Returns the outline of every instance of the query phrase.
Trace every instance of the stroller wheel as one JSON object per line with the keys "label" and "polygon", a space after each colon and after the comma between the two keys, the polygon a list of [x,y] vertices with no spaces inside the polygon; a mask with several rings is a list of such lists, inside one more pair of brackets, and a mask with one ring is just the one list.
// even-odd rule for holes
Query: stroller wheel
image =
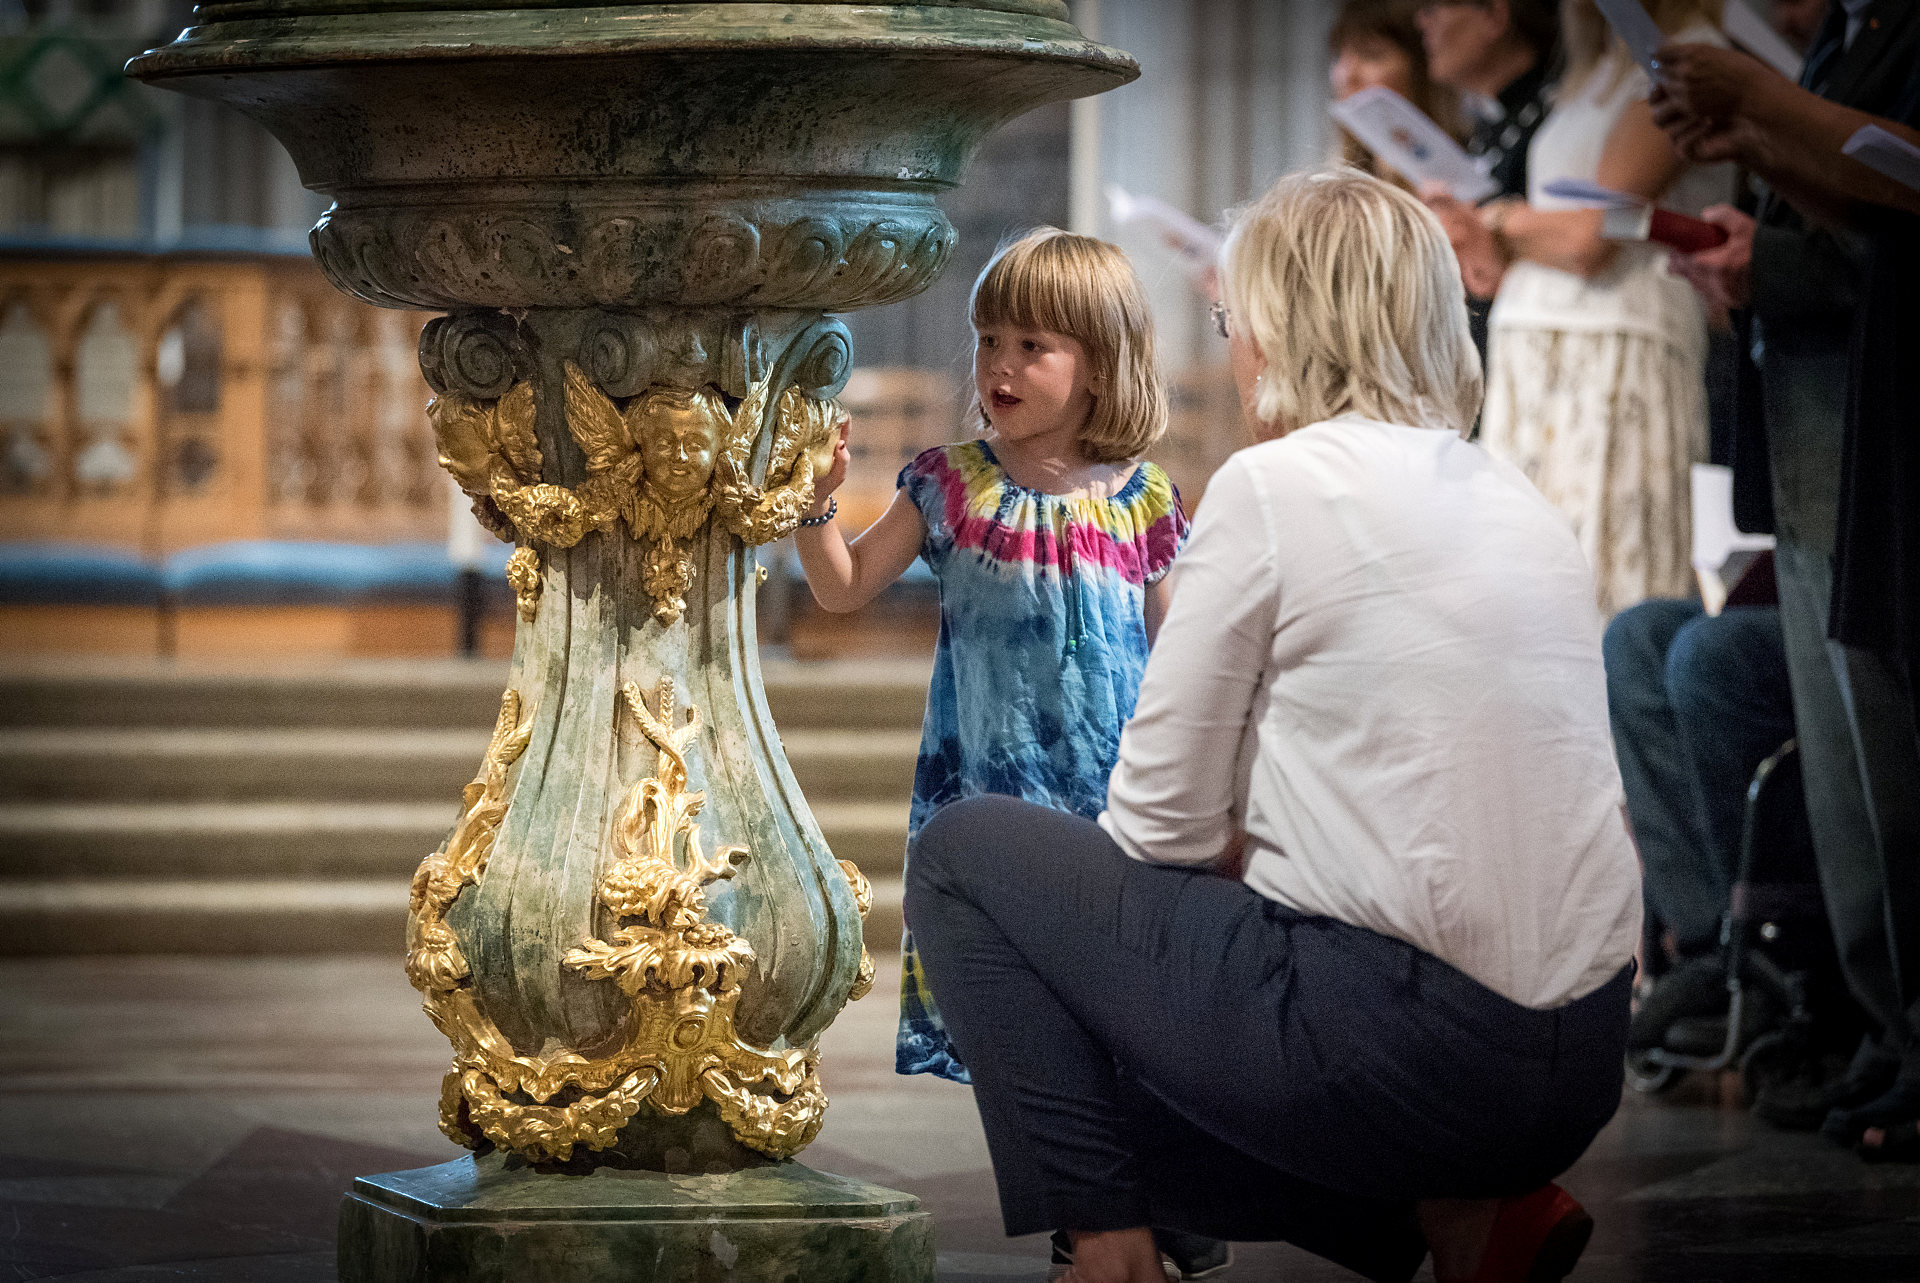
{"label": "stroller wheel", "polygon": [[1672,1064],[1656,1061],[1645,1053],[1630,1053],[1626,1059],[1626,1076],[1628,1084],[1634,1091],[1649,1095],[1658,1094],[1670,1089],[1678,1080],[1681,1071]]}

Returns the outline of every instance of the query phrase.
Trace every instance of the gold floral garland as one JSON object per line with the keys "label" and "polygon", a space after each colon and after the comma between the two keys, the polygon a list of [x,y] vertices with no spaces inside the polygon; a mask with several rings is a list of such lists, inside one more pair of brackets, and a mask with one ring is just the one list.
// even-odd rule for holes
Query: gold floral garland
{"label": "gold floral garland", "polygon": [[472,499],[475,514],[495,535],[521,543],[510,571],[522,617],[531,618],[539,597],[539,562],[531,544],[570,548],[592,531],[608,532],[623,519],[633,537],[650,540],[642,583],[663,626],[681,618],[694,573],[688,540],[715,512],[730,531],[753,546],[790,534],[812,502],[817,465],[814,454],[828,443],[843,414],[835,402],[808,397],[790,387],[777,402],[765,487],[750,479],[751,458],[772,393],[769,379],[756,384],[730,415],[717,391],[702,387],[690,397],[714,450],[714,469],[698,496],[672,501],[654,491],[644,474],[643,443],[659,427],[650,420],[650,392],[633,397],[624,413],[571,361],[564,365],[564,398],[567,429],[586,457],[588,477],[577,489],[539,481],[543,460],[534,429],[537,407],[531,382],[520,382],[491,404],[454,392],[435,398],[428,407],[443,465]]}
{"label": "gold floral garland", "polygon": [[[424,861],[414,877],[410,899],[407,970],[429,1016],[453,1044],[456,1056],[442,1087],[440,1127],[451,1139],[473,1148],[487,1140],[536,1160],[566,1160],[577,1145],[607,1149],[644,1103],[666,1115],[682,1115],[709,1099],[741,1143],[779,1159],[795,1154],[817,1135],[826,1105],[812,1048],[763,1051],[741,1041],[734,1028],[742,978],[756,959],[750,944],[706,916],[705,886],[732,876],[749,852],[734,844],[705,855],[697,822],[705,793],[689,789],[685,752],[701,728],[696,709],[673,725],[673,681],[661,679],[652,706],[633,682],[622,685],[621,705],[656,749],[655,772],[629,789],[613,818],[614,859],[601,880],[597,897],[620,924],[608,939],[588,939],[563,957],[563,965],[588,977],[611,979],[633,999],[617,1049],[593,1060],[567,1048],[546,1056],[520,1056],[476,1003],[469,967],[444,916],[465,886],[480,880],[506,809],[506,774],[530,741],[532,722],[521,720],[518,692],[506,690],[482,769],[462,793],[466,809],[444,848]],[[851,862],[841,861],[863,920],[872,905],[872,888]],[[871,990],[875,967],[865,948],[850,1000]],[[576,1093],[567,1104],[548,1103],[565,1089]]]}

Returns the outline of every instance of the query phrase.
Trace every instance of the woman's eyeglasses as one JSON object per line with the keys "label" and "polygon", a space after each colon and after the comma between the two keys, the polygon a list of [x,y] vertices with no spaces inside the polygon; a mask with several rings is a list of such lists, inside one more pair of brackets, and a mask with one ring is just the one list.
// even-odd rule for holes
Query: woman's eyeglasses
{"label": "woman's eyeglasses", "polygon": [[1214,302],[1209,309],[1209,315],[1214,329],[1218,336],[1223,339],[1229,338],[1229,318],[1231,313],[1223,302]]}

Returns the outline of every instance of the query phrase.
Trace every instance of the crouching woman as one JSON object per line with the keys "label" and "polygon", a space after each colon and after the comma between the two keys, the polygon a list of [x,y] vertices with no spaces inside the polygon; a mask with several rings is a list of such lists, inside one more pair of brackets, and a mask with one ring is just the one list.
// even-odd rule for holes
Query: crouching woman
{"label": "crouching woman", "polygon": [[909,868],[905,911],[953,1039],[972,1070],[1008,1233],[1066,1230],[1080,1283],[1158,1283],[1163,1274],[1146,1226],[1173,1227],[1233,1240],[1288,1240],[1377,1280],[1408,1280],[1430,1250],[1441,1283],[1560,1280],[1583,1250],[1592,1221],[1553,1181],[1581,1154],[1618,1106],[1641,892],[1610,741],[1593,580],[1568,524],[1517,470],[1465,440],[1482,388],[1456,263],[1440,226],[1415,198],[1367,175],[1345,171],[1287,178],[1239,215],[1223,251],[1224,322],[1237,385],[1259,443],[1234,455],[1209,483],[1098,823],[1007,798],[978,798],[944,809],[921,831]]}

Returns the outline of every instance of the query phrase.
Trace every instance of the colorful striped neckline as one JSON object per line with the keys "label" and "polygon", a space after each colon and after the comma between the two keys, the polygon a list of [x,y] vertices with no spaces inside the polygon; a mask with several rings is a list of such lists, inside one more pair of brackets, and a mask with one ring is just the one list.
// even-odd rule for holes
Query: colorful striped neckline
{"label": "colorful striped neckline", "polygon": [[1040,500],[1063,504],[1088,503],[1124,504],[1131,501],[1145,484],[1148,465],[1144,460],[1136,462],[1126,483],[1113,495],[1101,498],[1083,495],[1064,495],[1040,490],[1023,485],[1013,478],[988,441],[982,437],[970,443],[979,448],[986,460],[997,472],[1000,485],[1008,490]]}

